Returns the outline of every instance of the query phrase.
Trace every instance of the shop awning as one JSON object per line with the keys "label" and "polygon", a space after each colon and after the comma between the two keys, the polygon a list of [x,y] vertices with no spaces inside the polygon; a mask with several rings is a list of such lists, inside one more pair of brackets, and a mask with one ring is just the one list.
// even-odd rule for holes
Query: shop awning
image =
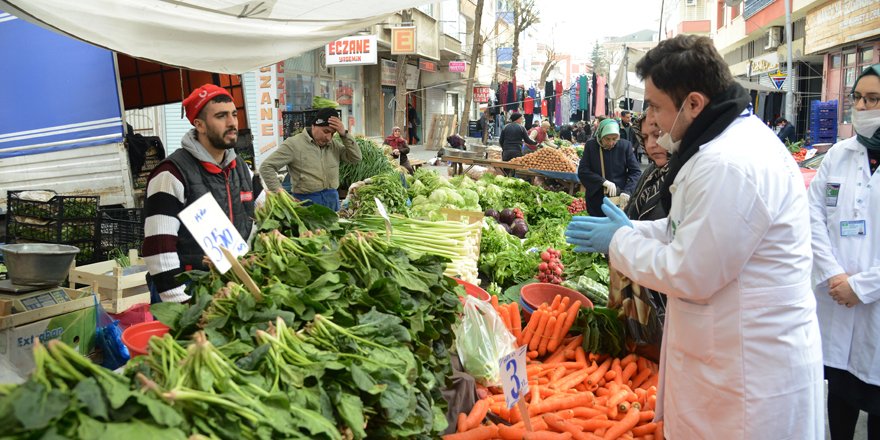
{"label": "shop awning", "polygon": [[736,82],[746,89],[761,92],[767,92],[784,93],[784,91],[780,90],[757,83],[742,79],[738,78],[734,78]]}
{"label": "shop awning", "polygon": [[100,0],[77,1],[63,0],[0,0],[0,9],[32,22],[96,45],[133,56],[169,65],[216,73],[241,73],[259,68],[311,50],[343,36],[351,35],[382,21],[394,12],[423,4],[429,0],[353,0],[322,2],[311,0]]}

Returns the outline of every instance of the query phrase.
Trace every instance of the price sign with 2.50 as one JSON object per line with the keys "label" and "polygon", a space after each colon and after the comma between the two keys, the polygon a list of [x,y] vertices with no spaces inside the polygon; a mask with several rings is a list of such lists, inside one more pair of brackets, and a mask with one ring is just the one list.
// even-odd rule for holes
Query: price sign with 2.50
{"label": "price sign with 2.50", "polygon": [[526,366],[526,354],[527,346],[524,345],[502,358],[499,363],[502,379],[502,386],[504,393],[507,408],[512,408],[522,397],[528,393],[529,389]]}
{"label": "price sign with 2.50", "polygon": [[181,221],[190,232],[220,273],[225,273],[231,266],[230,262],[226,259],[220,249],[222,247],[227,249],[236,257],[244,255],[249,249],[247,244],[238,231],[210,193],[207,193],[180,212],[179,217]]}

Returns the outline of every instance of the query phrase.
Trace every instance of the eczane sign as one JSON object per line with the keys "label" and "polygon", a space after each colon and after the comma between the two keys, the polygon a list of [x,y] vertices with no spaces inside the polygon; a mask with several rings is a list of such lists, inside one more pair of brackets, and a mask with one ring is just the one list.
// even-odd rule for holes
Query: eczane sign
{"label": "eczane sign", "polygon": [[327,66],[371,65],[377,64],[377,38],[374,34],[370,36],[362,36],[348,37],[337,40],[327,44],[325,48],[326,62]]}

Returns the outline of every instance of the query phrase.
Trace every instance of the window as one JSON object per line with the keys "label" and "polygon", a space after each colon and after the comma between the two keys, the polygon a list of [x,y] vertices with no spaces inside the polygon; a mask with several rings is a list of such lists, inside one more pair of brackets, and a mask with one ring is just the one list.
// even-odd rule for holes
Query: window
{"label": "window", "polygon": [[856,53],[852,52],[854,53],[849,53],[844,55],[845,66],[852,66],[856,64]]}
{"label": "window", "polygon": [[416,9],[417,9],[429,16],[436,18],[434,14],[434,5],[435,4],[431,3],[430,4],[422,5],[417,7]]}
{"label": "window", "polygon": [[697,4],[697,0],[686,0],[685,4],[690,7],[698,5]]}
{"label": "window", "polygon": [[874,54],[873,48],[869,47],[867,48],[863,48],[860,52],[860,64],[870,64],[873,60],[873,52]]}
{"label": "window", "polygon": [[831,68],[836,69],[840,68],[841,66],[841,60],[842,58],[840,54],[836,54],[831,56]]}
{"label": "window", "polygon": [[741,10],[741,6],[742,5],[738,4],[735,6],[731,7],[731,18],[733,19],[737,18],[740,14]]}

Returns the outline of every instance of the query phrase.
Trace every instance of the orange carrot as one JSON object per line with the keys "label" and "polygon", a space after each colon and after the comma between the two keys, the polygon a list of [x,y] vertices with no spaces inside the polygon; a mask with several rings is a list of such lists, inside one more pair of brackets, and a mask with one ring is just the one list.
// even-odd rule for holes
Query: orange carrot
{"label": "orange carrot", "polygon": [[541,337],[545,330],[548,321],[550,317],[548,312],[541,312],[540,321],[534,332],[531,336],[529,343],[529,351],[537,350],[541,353],[538,349],[539,345],[541,341]]}
{"label": "orange carrot", "polygon": [[589,406],[593,404],[594,397],[589,393],[579,393],[568,396],[555,397],[546,399],[539,404],[529,408],[529,411],[532,416],[536,416],[548,412],[554,412],[566,409],[573,409],[579,407]]}
{"label": "orange carrot", "polygon": [[625,389],[621,389],[609,397],[608,402],[608,407],[610,408],[619,404],[625,400],[629,392]]}
{"label": "orange carrot", "polygon": [[656,429],[656,423],[650,422],[652,423],[647,423],[643,425],[632,428],[632,433],[634,436],[638,436],[653,435]]}
{"label": "orange carrot", "polygon": [[572,326],[578,314],[581,307],[581,301],[577,300],[569,306],[566,312],[567,316],[565,321],[563,325],[563,331],[567,334]]}
{"label": "orange carrot", "polygon": [[543,332],[541,334],[540,342],[538,348],[539,355],[544,356],[546,353],[547,349],[550,339],[550,335],[552,334],[552,330],[555,326],[557,319],[555,316],[551,316],[548,321]]}
{"label": "orange carrot", "polygon": [[587,382],[589,384],[598,384],[603,376],[607,372],[610,367],[612,362],[611,358],[607,358],[604,362],[603,361],[597,370],[595,371],[588,377]]}
{"label": "orange carrot", "polygon": [[527,432],[523,438],[523,440],[568,440],[572,438],[572,435],[569,433],[558,433],[547,431],[537,431],[533,432]]}
{"label": "orange carrot", "polygon": [[498,433],[499,429],[497,425],[490,425],[486,426],[481,426],[471,430],[460,433],[451,434],[443,436],[443,440],[487,440],[498,437]]}
{"label": "orange carrot", "polygon": [[505,425],[501,425],[498,431],[499,437],[504,440],[522,440],[527,432],[525,428],[519,428]]}
{"label": "orange carrot", "polygon": [[491,302],[492,306],[496,309],[498,309],[499,305],[498,299],[497,295],[492,295],[491,298]]}
{"label": "orange carrot", "polygon": [[476,402],[474,406],[465,421],[466,430],[469,430],[479,426],[486,417],[489,407],[490,403],[487,399],[483,399]]}
{"label": "orange carrot", "polygon": [[574,418],[569,422],[580,426],[585,431],[593,432],[599,429],[605,428],[606,429],[614,425],[615,421],[596,419],[582,419]]}
{"label": "orange carrot", "polygon": [[613,379],[616,383],[620,384],[623,382],[621,381],[622,375],[622,369],[620,363],[620,359],[616,358],[615,358],[613,362],[612,361],[611,371],[613,371],[616,373],[614,379]]}
{"label": "orange carrot", "polygon": [[518,304],[516,302],[512,302],[509,306],[510,310],[511,322],[513,328],[513,332],[514,336],[518,338],[521,334],[522,330],[521,316]]}
{"label": "orange carrot", "polygon": [[[580,346],[583,339],[583,335],[579,335],[574,338],[566,343],[562,349],[574,349]],[[563,361],[564,357],[559,349],[544,361],[546,363],[550,363],[559,362]]]}
{"label": "orange carrot", "polygon": [[557,294],[553,299],[551,304],[550,305],[550,310],[556,310],[561,302],[562,298],[561,295]]}
{"label": "orange carrot", "polygon": [[456,432],[463,432],[467,429],[466,426],[466,422],[467,414],[466,414],[462,412],[458,416],[456,428]]}
{"label": "orange carrot", "polygon": [[560,345],[565,334],[563,332],[563,326],[567,316],[566,312],[562,312],[558,317],[555,325],[550,336],[550,340],[548,344],[548,351],[555,352]]}
{"label": "orange carrot", "polygon": [[549,376],[550,382],[552,383],[557,381],[564,376],[566,372],[566,368],[562,366],[560,366],[553,370],[553,371]]}
{"label": "orange carrot", "polygon": [[614,383],[618,383],[614,380],[618,378],[617,372],[613,370],[610,370],[606,372],[606,374],[602,377],[608,382],[615,381]]}
{"label": "orange carrot", "polygon": [[632,380],[632,388],[638,388],[651,376],[652,372],[650,369],[646,368],[638,372],[638,373]]}
{"label": "orange carrot", "polygon": [[658,422],[657,423],[657,427],[654,433],[654,436],[655,440],[664,440],[664,431],[663,426],[664,422],[662,420]]}
{"label": "orange carrot", "polygon": [[520,346],[524,345],[528,345],[541,320],[541,315],[545,312],[538,310],[533,313],[526,327],[523,331],[522,335],[522,339],[517,341]]}
{"label": "orange carrot", "polygon": [[613,440],[618,438],[628,431],[635,427],[639,421],[639,409],[631,408],[623,419],[607,430],[604,436],[604,440]]}
{"label": "orange carrot", "polygon": [[496,310],[500,317],[506,329],[512,333],[512,325],[509,310],[506,306],[507,305],[503,305],[496,308]]}
{"label": "orange carrot", "polygon": [[530,359],[536,359],[539,355],[537,351],[530,351],[528,352],[527,353],[527,358]]}
{"label": "orange carrot", "polygon": [[586,355],[585,352],[582,347],[579,346],[575,348],[575,361],[577,362],[581,362],[585,364],[587,363],[586,359]]}
{"label": "orange carrot", "polygon": [[587,369],[581,369],[583,370],[578,370],[550,385],[553,388],[563,390],[571,388],[580,383],[584,381],[590,374]]}
{"label": "orange carrot", "polygon": [[640,422],[651,422],[653,419],[655,414],[653,410],[640,410]]}
{"label": "orange carrot", "polygon": [[550,429],[562,433],[567,433],[571,434],[573,439],[578,440],[583,440],[586,438],[583,434],[583,428],[568,422],[559,416],[553,413],[547,413],[542,416]]}
{"label": "orange carrot", "polygon": [[560,313],[561,313],[567,309],[570,303],[571,299],[571,298],[568,297],[564,297],[560,303],[559,308]]}
{"label": "orange carrot", "polygon": [[585,419],[587,419],[606,414],[606,412],[597,408],[593,406],[583,406],[585,407],[573,408],[572,409],[575,417]]}
{"label": "orange carrot", "polygon": [[530,404],[533,405],[540,403],[542,401],[541,390],[541,386],[537,384],[532,387],[530,392],[531,394],[531,399]]}

